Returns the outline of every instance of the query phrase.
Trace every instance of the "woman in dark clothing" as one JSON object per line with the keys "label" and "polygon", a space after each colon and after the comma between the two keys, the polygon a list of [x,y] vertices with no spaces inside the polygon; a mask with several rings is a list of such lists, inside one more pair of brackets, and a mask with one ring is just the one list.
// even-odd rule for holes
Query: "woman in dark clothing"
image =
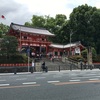
{"label": "woman in dark clothing", "polygon": [[42,66],[43,72],[45,68],[45,61],[43,61]]}

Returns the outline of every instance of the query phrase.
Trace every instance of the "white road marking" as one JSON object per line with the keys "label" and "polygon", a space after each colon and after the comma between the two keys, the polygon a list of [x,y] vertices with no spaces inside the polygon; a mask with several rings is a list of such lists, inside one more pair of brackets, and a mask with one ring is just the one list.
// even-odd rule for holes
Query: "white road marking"
{"label": "white road marking", "polygon": [[49,83],[56,83],[61,81],[46,81]]}
{"label": "white road marking", "polygon": [[93,79],[88,79],[91,80],[99,80],[99,78],[95,78]]}
{"label": "white road marking", "polygon": [[11,84],[0,84],[0,86],[9,86]]}
{"label": "white road marking", "polygon": [[7,81],[5,80],[0,80],[1,81]]}
{"label": "white road marking", "polygon": [[68,80],[71,82],[79,82],[81,80]]}
{"label": "white road marking", "polygon": [[23,85],[32,84],[36,84],[36,82],[25,82],[27,83],[22,83]]}
{"label": "white road marking", "polygon": [[28,78],[18,78],[20,79],[15,79],[18,80],[26,80]]}

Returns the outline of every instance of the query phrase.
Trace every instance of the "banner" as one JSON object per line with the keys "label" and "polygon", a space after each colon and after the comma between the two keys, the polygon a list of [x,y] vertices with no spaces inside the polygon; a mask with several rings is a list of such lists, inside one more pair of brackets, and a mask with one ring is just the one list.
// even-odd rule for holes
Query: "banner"
{"label": "banner", "polygon": [[78,47],[75,48],[75,53],[81,54],[80,53],[80,48]]}

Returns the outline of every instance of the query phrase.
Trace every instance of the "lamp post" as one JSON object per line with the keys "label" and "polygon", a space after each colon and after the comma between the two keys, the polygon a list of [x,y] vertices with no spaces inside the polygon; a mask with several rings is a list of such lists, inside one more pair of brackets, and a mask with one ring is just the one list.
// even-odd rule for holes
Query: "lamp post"
{"label": "lamp post", "polygon": [[70,37],[70,57],[71,55],[71,37],[73,34],[73,32],[71,30]]}

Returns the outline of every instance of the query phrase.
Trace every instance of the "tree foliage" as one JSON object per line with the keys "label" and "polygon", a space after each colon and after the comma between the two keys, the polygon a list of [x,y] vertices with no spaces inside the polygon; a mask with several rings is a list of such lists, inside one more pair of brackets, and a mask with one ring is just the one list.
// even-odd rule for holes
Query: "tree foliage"
{"label": "tree foliage", "polygon": [[100,53],[100,49],[99,45],[96,44],[100,44],[99,37],[100,39],[100,33],[99,29],[100,25],[100,10],[95,7],[88,6],[87,4],[79,6],[78,7],[73,9],[73,11],[70,15],[70,27],[73,31],[74,33],[73,37],[73,41],[81,41],[84,46],[89,47],[87,46],[91,46],[95,48],[96,48],[97,52]]}
{"label": "tree foliage", "polygon": [[6,56],[9,60],[9,58],[11,55],[15,55],[17,52],[18,42],[16,38],[17,37],[11,36],[4,36],[4,38],[2,38],[0,46],[1,50],[0,51],[0,55],[2,56]]}
{"label": "tree foliage", "polygon": [[2,38],[5,34],[6,36],[7,31],[8,33],[9,27],[10,26],[5,25],[2,23],[0,25],[0,38]]}

